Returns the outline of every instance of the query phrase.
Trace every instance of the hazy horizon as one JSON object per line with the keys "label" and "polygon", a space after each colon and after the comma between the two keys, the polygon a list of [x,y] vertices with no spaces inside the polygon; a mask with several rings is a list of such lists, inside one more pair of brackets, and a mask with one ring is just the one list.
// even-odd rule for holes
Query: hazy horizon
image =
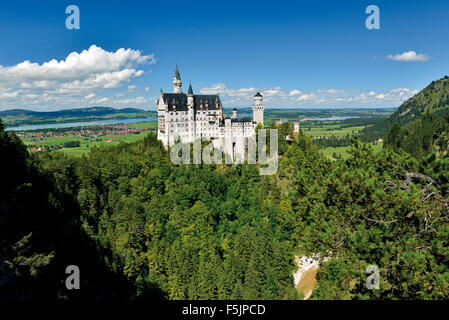
{"label": "hazy horizon", "polygon": [[[314,107],[266,107],[266,110],[327,110],[337,110],[341,109],[350,110],[365,110],[388,109],[396,109],[399,107],[322,107],[318,108]],[[55,112],[82,109],[107,108],[111,108],[116,110],[129,109],[134,109],[142,111],[150,111],[157,112],[156,108],[152,109],[147,109],[136,107],[126,107],[118,108],[120,107],[98,106],[92,106],[88,107],[76,107],[68,109],[66,108],[51,110],[34,110],[23,108],[19,108],[0,110],[0,113],[10,111],[14,111],[18,110],[34,112]],[[239,107],[240,110],[251,109],[251,105],[247,107]],[[232,110],[234,107],[223,107],[224,110]]]}

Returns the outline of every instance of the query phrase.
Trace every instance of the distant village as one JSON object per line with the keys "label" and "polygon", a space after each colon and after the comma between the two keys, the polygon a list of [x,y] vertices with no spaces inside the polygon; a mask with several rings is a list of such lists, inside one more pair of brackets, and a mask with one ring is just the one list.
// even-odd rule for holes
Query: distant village
{"label": "distant village", "polygon": [[[28,131],[18,132],[17,135],[23,139],[24,138],[32,139],[32,141],[36,143],[28,148],[28,152],[34,152],[48,150],[60,149],[68,147],[78,147],[73,144],[74,140],[63,144],[54,144],[50,146],[46,145],[39,145],[39,142],[44,142],[45,138],[79,137],[84,138],[90,138],[92,143],[102,136],[111,135],[116,135],[139,134],[143,132],[154,130],[154,128],[142,128],[132,127],[128,124],[116,124],[110,125],[103,124],[101,125],[90,126],[75,128],[65,128],[51,129],[51,131],[34,131],[30,132]],[[118,141],[120,139],[114,138],[103,140],[106,142]],[[81,141],[79,143],[86,143],[89,141]]]}

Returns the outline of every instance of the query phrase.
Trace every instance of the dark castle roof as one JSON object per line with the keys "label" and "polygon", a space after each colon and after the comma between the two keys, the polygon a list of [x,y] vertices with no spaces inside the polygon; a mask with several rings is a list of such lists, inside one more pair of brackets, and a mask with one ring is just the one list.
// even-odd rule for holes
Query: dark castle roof
{"label": "dark castle roof", "polygon": [[[194,110],[215,110],[222,109],[221,101],[218,95],[193,95],[194,99]],[[168,111],[188,111],[187,104],[187,95],[183,93],[163,93],[162,96],[165,104],[168,105]],[[218,102],[218,108],[217,105],[217,100]]]}
{"label": "dark castle roof", "polygon": [[257,94],[256,93],[255,97],[262,97],[262,96],[258,91]]}
{"label": "dark castle roof", "polygon": [[252,119],[250,117],[247,117],[243,118],[231,118],[231,122],[252,122]]}

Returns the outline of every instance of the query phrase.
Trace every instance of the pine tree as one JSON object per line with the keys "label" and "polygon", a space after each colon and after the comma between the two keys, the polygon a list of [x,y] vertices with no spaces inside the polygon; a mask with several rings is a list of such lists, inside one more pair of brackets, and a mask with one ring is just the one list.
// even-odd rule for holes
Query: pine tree
{"label": "pine tree", "polygon": [[246,270],[243,294],[243,299],[250,300],[261,299],[261,295],[264,275],[260,270],[261,266],[260,264],[261,260],[260,258],[260,254],[257,249],[256,249],[251,256],[249,263]]}
{"label": "pine tree", "polygon": [[231,297],[232,300],[240,300],[244,299],[244,289],[241,281],[240,280],[238,278],[233,289]]}
{"label": "pine tree", "polygon": [[272,269],[270,269],[265,273],[267,274],[265,287],[263,289],[263,299],[270,300],[274,300],[279,298],[279,289],[276,274]]}
{"label": "pine tree", "polygon": [[251,257],[251,255],[254,249],[254,240],[252,231],[250,227],[247,225],[242,228],[240,232],[236,235],[234,249],[232,259],[232,266],[236,277],[242,281],[244,281],[245,275],[246,270]]}

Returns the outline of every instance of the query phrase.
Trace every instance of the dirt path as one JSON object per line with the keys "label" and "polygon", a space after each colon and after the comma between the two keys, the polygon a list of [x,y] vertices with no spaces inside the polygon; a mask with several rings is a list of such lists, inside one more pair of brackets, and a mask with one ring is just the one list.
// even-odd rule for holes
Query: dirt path
{"label": "dirt path", "polygon": [[314,288],[316,281],[316,275],[319,268],[320,260],[317,256],[305,257],[307,256],[298,257],[300,256],[295,256],[295,260],[298,270],[293,274],[295,286],[299,292],[303,293],[305,300],[309,298]]}

